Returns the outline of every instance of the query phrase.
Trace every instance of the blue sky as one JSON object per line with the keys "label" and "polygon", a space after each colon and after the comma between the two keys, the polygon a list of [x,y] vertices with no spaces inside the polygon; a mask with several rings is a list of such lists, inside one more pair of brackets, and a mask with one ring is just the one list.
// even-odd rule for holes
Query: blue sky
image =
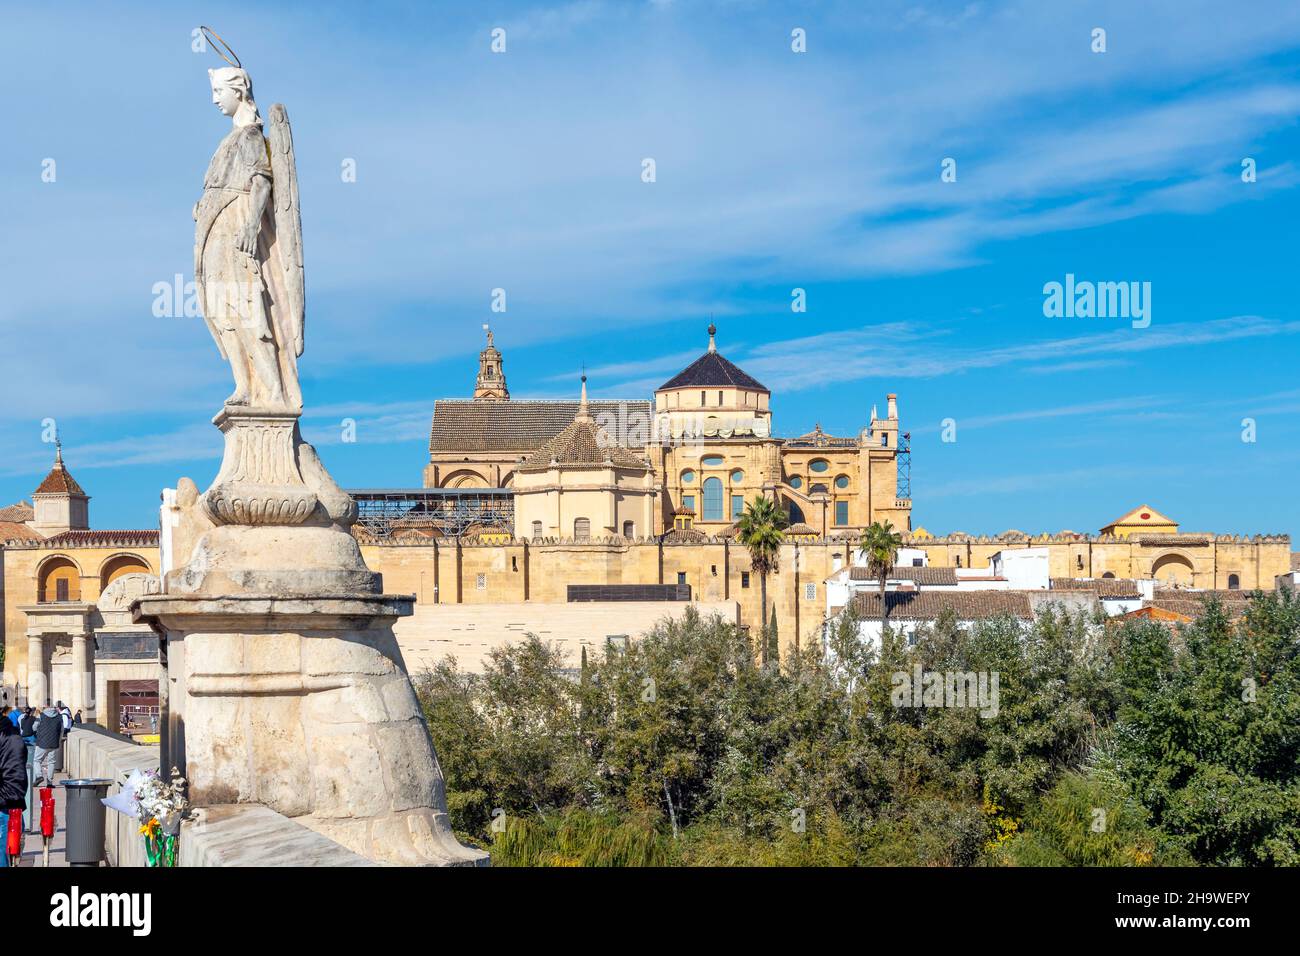
{"label": "blue sky", "polygon": [[[470,394],[485,320],[493,323],[514,397],[571,397],[585,363],[593,396],[643,398],[703,350],[712,313],[723,352],[771,388],[777,433],[855,433],[892,390],[912,439],[914,522],[933,531],[1090,530],[1145,502],[1198,531],[1300,533],[1300,393],[1295,224],[1300,218],[1300,7],[1292,2],[1089,2],[764,4],[582,1],[564,4],[281,3],[91,5],[10,9],[0,49],[23,94],[6,98],[0,198],[10,215],[0,245],[4,266],[0,503],[26,497],[50,465],[41,421],[57,420],[70,469],[91,495],[95,527],[153,527],[159,490],[187,474],[204,487],[218,468],[221,435],[207,423],[231,385],[200,319],[154,317],[154,284],[192,273],[192,210],[209,156],[229,124],[210,104],[206,70],[222,62],[191,47],[191,30],[208,17],[249,68],[261,108],[283,101],[293,122],[302,197],[308,291],[304,429],[345,487],[419,485],[433,399]],[[1045,318],[1043,286],[1070,273],[1082,280],[1151,282],[1151,327],[1115,318]],[[506,289],[508,312],[489,312],[491,289]],[[341,442],[341,419],[357,420],[356,443]],[[806,289],[807,312],[791,312],[791,289]],[[506,53],[489,51],[493,28],[506,29]],[[943,158],[957,160],[957,181],[940,182]],[[793,28],[806,30],[807,53],[790,51]],[[1106,29],[1106,53],[1091,52],[1093,28]],[[1244,157],[1256,160],[1257,182],[1241,181]],[[643,158],[655,159],[657,181],[641,182]],[[943,419],[957,421],[957,441],[941,441]],[[1256,442],[1242,442],[1242,419],[1255,419]],[[56,181],[42,182],[44,159],[56,160]]]}

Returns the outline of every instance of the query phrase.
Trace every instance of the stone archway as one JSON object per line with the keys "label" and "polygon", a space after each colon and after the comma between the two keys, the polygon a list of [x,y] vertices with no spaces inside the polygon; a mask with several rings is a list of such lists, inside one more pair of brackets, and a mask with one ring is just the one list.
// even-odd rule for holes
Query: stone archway
{"label": "stone archway", "polygon": [[450,474],[444,479],[442,487],[447,488],[490,488],[490,482],[481,474],[467,469],[461,469]]}
{"label": "stone archway", "polygon": [[1161,583],[1189,587],[1193,584],[1194,576],[1194,570],[1191,560],[1180,554],[1172,553],[1163,555],[1156,559],[1152,566],[1152,577]]}

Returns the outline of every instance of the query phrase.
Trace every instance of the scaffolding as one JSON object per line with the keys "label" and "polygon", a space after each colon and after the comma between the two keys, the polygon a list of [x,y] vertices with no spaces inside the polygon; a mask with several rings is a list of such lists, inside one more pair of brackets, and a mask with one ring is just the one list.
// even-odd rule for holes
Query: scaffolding
{"label": "scaffolding", "polygon": [[911,467],[910,444],[910,432],[904,432],[899,446],[897,456],[897,498],[911,500]]}
{"label": "scaffolding", "polygon": [[405,531],[423,532],[438,537],[458,538],[473,534],[502,533],[514,535],[514,492],[507,488],[421,488],[417,489],[356,489],[348,492],[358,506],[358,524],[374,537],[388,538]]}

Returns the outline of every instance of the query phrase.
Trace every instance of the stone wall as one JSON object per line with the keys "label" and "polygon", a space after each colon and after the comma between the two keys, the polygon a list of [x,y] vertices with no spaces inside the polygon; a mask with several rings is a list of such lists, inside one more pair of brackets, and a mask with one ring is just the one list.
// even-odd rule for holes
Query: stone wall
{"label": "stone wall", "polygon": [[[739,621],[756,629],[761,617],[760,578],[751,572],[746,549],[726,539],[711,538],[699,542],[661,545],[655,540],[580,542],[547,540],[539,543],[519,541],[501,545],[474,542],[436,541],[380,543],[363,540],[362,551],[368,566],[382,575],[385,592],[415,594],[417,618],[425,606],[444,605],[566,604],[569,584],[689,584],[694,600],[708,604],[733,601],[739,609]],[[768,576],[768,604],[775,607],[783,655],[817,641],[825,610],[824,580],[852,558],[852,544],[842,539],[786,543],[781,550],[779,571]],[[409,648],[399,621],[398,634],[405,655]]]}
{"label": "stone wall", "polygon": [[702,615],[720,614],[727,621],[736,622],[740,613],[736,602],[654,602],[585,602],[560,604],[430,605],[418,606],[413,617],[399,619],[394,628],[407,668],[413,676],[451,655],[463,671],[481,672],[493,649],[521,641],[530,633],[559,647],[571,667],[578,668],[584,647],[592,661],[604,655],[607,637],[618,635],[636,638],[665,618],[679,618],[692,606]]}
{"label": "stone wall", "polygon": [[[180,866],[365,866],[375,865],[327,838],[261,805],[243,805],[235,807],[217,806],[194,811],[194,818],[183,825],[178,862]],[[122,780],[133,770],[158,769],[159,747],[134,744],[127,739],[95,727],[79,727],[70,732],[66,744],[65,769],[71,777],[113,779],[108,795],[120,793]],[[105,825],[105,848],[108,865],[118,867],[145,867],[147,863],[137,820],[121,813],[107,809]]]}

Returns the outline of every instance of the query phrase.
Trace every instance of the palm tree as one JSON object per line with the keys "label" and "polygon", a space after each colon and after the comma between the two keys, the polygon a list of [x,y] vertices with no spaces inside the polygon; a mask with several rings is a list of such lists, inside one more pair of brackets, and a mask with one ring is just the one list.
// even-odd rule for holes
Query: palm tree
{"label": "palm tree", "polygon": [[[737,540],[748,549],[752,569],[760,575],[762,617],[761,662],[765,668],[769,662],[768,608],[767,599],[767,575],[779,566],[779,550],[784,538],[783,529],[787,524],[787,517],[774,500],[762,496],[749,502],[737,523]],[[779,652],[774,652],[771,658],[776,659]]]}
{"label": "palm tree", "polygon": [[859,554],[866,559],[868,574],[878,581],[880,596],[882,633],[887,617],[887,610],[885,592],[887,580],[894,566],[897,552],[902,543],[901,535],[894,532],[890,522],[886,521],[882,524],[878,522],[873,523],[864,530],[859,547]]}

